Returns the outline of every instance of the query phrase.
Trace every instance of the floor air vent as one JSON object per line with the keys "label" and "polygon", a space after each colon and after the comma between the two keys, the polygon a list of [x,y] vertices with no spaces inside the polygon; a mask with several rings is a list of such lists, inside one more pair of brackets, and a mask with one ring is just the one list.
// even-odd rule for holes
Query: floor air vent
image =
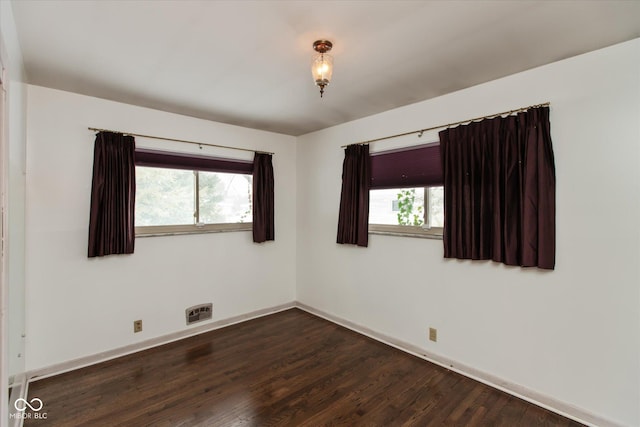
{"label": "floor air vent", "polygon": [[212,318],[212,303],[208,303],[190,307],[186,309],[186,324],[189,325],[196,322],[207,320]]}

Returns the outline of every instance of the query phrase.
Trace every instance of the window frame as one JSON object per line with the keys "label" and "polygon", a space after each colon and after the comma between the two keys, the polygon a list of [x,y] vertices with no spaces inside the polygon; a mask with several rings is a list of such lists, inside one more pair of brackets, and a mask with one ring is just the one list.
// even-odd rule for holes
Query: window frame
{"label": "window frame", "polygon": [[[431,187],[441,187],[438,185],[434,185],[432,186],[426,186],[422,187],[424,192],[424,207],[423,211],[424,225],[420,226],[392,224],[381,224],[369,223],[368,230],[370,234],[423,238],[443,240],[443,227],[431,227],[428,213],[429,211],[429,193],[428,189]],[[399,186],[398,190],[402,190]]]}
{"label": "window frame", "polygon": [[252,222],[247,222],[245,223],[224,223],[197,225],[198,224],[178,225],[139,226],[135,226],[135,233],[136,237],[147,237],[173,235],[194,234],[245,231],[252,231]]}
{"label": "window frame", "polygon": [[370,190],[386,189],[423,188],[425,193],[424,202],[424,226],[419,226],[392,224],[381,224],[369,223],[368,232],[372,234],[391,235],[407,237],[414,237],[436,239],[443,240],[443,227],[429,227],[428,213],[429,195],[428,188],[444,186],[441,164],[440,141],[433,141],[425,144],[395,148],[388,150],[378,151],[370,154],[370,165],[371,169]]}
{"label": "window frame", "polygon": [[[179,169],[191,171],[194,175],[194,188],[193,193],[194,199],[193,214],[194,224],[158,225],[135,226],[135,237],[142,237],[211,233],[245,231],[253,231],[253,225],[252,216],[250,221],[233,223],[220,223],[202,224],[198,222],[199,198],[199,172],[213,172],[252,176],[252,173],[248,172],[249,162],[240,160],[235,160],[213,157],[208,157],[179,153],[165,152],[156,150],[142,149],[135,154],[158,156],[150,161],[146,158],[142,161],[136,161],[136,167],[149,167],[168,170],[173,169]],[[203,168],[193,169],[189,167],[190,162],[197,162],[198,166],[204,166]],[[214,167],[208,167],[208,163],[212,163]],[[176,162],[176,166],[171,166],[172,162]]]}

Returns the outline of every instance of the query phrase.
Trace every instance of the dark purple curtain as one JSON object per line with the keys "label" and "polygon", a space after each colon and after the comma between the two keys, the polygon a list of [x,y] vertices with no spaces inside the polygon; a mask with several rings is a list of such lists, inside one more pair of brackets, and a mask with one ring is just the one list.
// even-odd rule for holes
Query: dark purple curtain
{"label": "dark purple curtain", "polygon": [[128,254],[133,253],[135,232],[134,225],[135,190],[135,141],[133,137],[111,132],[98,132],[95,141],[89,229],[88,256],[93,257],[114,254]]}
{"label": "dark purple curtain", "polygon": [[555,261],[555,166],[551,139],[548,107],[540,107],[512,116],[489,119],[441,131],[440,135],[445,197],[444,258],[455,258],[481,260],[489,259],[509,265],[534,266],[545,269],[554,269]]}
{"label": "dark purple curtain", "polygon": [[368,246],[369,187],[370,183],[370,168],[369,145],[351,145],[345,148],[345,156],[343,164],[342,185],[338,224],[337,243],[346,244],[353,244],[364,247]]}
{"label": "dark purple curtain", "polygon": [[255,153],[253,167],[253,241],[259,243],[274,239],[274,175],[272,163],[272,155],[265,153]]}

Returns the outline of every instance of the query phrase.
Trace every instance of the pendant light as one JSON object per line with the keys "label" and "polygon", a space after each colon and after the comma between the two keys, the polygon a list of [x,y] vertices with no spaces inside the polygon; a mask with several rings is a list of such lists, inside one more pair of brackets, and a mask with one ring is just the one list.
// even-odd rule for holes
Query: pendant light
{"label": "pendant light", "polygon": [[313,48],[317,53],[313,55],[312,66],[312,74],[316,85],[320,87],[320,96],[323,97],[324,89],[329,83],[331,79],[333,70],[333,57],[327,53],[332,49],[332,43],[327,40],[318,40],[313,43]]}

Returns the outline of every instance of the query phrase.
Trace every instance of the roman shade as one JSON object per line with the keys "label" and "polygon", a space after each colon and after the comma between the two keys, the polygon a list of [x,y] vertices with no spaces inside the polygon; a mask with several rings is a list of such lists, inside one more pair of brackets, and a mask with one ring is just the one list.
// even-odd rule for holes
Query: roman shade
{"label": "roman shade", "polygon": [[371,172],[370,189],[421,187],[436,186],[443,186],[443,178],[439,142],[429,144],[374,153],[370,154],[370,166]]}
{"label": "roman shade", "polygon": [[141,166],[190,170],[247,174],[253,174],[253,162],[249,161],[203,156],[186,153],[180,153],[138,148],[136,151],[135,166]]}

